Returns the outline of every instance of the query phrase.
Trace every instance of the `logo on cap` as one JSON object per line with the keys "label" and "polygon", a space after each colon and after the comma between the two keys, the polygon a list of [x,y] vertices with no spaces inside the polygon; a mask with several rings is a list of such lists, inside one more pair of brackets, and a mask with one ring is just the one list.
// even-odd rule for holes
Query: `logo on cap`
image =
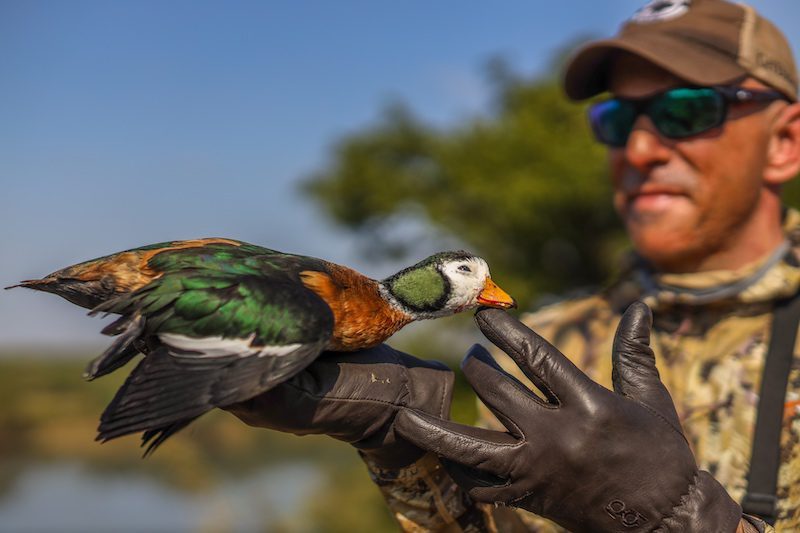
{"label": "logo on cap", "polygon": [[646,23],[669,20],[682,15],[687,12],[691,4],[691,0],[652,0],[636,11],[630,20],[637,23]]}

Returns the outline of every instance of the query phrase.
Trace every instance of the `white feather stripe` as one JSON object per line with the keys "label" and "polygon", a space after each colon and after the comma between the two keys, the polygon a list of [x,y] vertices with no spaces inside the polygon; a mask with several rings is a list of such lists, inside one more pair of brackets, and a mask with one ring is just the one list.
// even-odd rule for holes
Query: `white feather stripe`
{"label": "white feather stripe", "polygon": [[[244,357],[255,355],[259,357],[268,356],[283,356],[293,352],[303,345],[298,343],[283,345],[251,346],[256,334],[243,338],[234,339],[217,336],[197,338],[174,333],[163,333],[158,335],[160,340],[169,346],[182,350],[197,352],[201,355],[191,355],[191,357],[221,357],[233,355]],[[172,354],[179,357],[181,354]]]}
{"label": "white feather stripe", "polygon": [[269,346],[259,347],[257,354],[259,357],[266,356],[284,356],[294,352],[303,345],[300,343],[294,343],[292,344],[284,345],[280,346],[274,345]]}

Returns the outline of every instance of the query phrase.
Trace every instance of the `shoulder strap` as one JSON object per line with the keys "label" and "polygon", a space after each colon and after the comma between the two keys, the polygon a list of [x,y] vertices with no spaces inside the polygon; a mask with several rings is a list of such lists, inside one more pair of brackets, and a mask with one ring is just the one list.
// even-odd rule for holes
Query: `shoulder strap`
{"label": "shoulder strap", "polygon": [[800,317],[800,292],[789,299],[780,301],[776,305],[773,317],[770,342],[763,371],[747,489],[742,505],[744,513],[758,516],[773,526],[777,517],[776,496],[780,458],[780,441],[785,399]]}

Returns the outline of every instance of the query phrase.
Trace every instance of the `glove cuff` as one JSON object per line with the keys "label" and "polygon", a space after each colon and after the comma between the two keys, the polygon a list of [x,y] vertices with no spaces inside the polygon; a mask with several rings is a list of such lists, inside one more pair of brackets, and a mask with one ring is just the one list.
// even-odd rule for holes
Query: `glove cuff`
{"label": "glove cuff", "polygon": [[680,504],[674,508],[671,516],[663,519],[660,527],[655,531],[664,532],[704,532],[713,531],[723,533],[734,533],[737,529],[742,516],[742,508],[728,494],[721,484],[706,471],[699,471],[687,494],[682,498]]}

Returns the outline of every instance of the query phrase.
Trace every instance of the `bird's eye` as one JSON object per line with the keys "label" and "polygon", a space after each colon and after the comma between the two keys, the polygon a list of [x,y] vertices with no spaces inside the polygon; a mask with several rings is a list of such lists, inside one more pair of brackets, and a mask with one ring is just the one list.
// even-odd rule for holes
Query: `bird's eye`
{"label": "bird's eye", "polygon": [[463,264],[458,266],[457,270],[463,272],[467,272],[467,273],[471,272],[471,269],[468,267],[470,266],[464,265]]}

